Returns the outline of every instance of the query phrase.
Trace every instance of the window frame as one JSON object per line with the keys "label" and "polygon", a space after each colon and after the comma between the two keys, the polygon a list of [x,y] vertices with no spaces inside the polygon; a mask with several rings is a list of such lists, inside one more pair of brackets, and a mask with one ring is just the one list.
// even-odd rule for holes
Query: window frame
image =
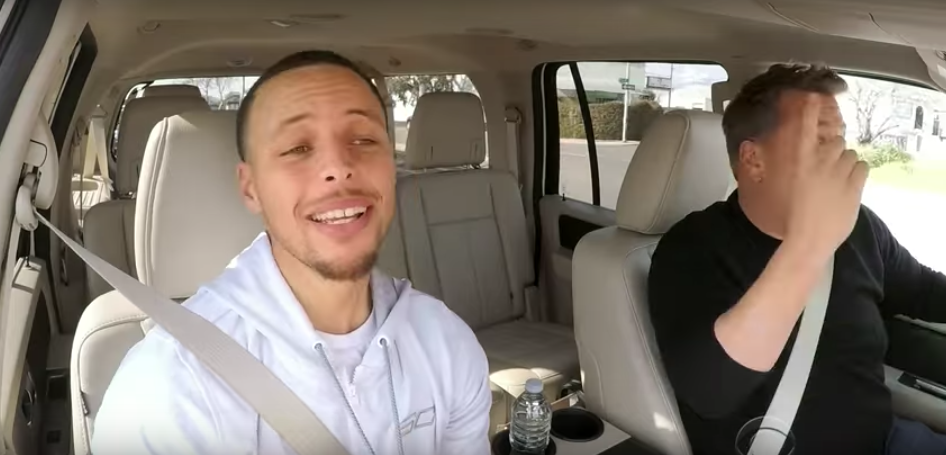
{"label": "window frame", "polygon": [[591,174],[592,203],[576,199],[571,200],[606,210],[613,210],[600,205],[601,190],[597,151],[594,139],[594,127],[590,114],[590,109],[578,66],[579,63],[653,63],[703,65],[713,65],[723,68],[729,81],[729,72],[722,63],[709,60],[592,60],[548,62],[537,65],[533,71],[533,97],[534,111],[537,119],[542,119],[543,128],[535,128],[536,155],[535,160],[533,198],[534,209],[538,211],[538,202],[542,197],[550,195],[559,195],[561,168],[560,143],[560,129],[558,123],[557,74],[563,66],[570,66],[581,111],[583,124],[588,142],[589,170]]}
{"label": "window frame", "polygon": [[73,121],[82,93],[92,69],[98,53],[97,41],[88,23],[82,31],[74,49],[78,53],[74,57],[68,69],[54,107],[50,121],[50,127],[60,155],[61,156],[69,128]]}
{"label": "window frame", "polygon": [[[21,93],[47,41],[59,9],[61,0],[8,0],[15,1],[0,34],[0,86],[4,93]],[[0,138],[4,137],[15,107],[19,100],[19,96],[0,96]]]}

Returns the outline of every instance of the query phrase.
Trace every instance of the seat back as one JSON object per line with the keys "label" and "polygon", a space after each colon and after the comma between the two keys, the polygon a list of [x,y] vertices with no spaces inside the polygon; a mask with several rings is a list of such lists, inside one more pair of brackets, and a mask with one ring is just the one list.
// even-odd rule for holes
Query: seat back
{"label": "seat back", "polygon": [[[86,214],[83,226],[83,244],[90,251],[125,273],[133,277],[137,277],[134,254],[134,222],[136,201],[132,199],[117,199],[93,205]],[[91,301],[109,291],[113,288],[99,276],[96,272],[87,266],[86,271],[87,290]]]}
{"label": "seat back", "polygon": [[[195,293],[200,284],[212,279],[263,230],[261,220],[247,211],[240,200],[235,170],[238,160],[236,149],[235,111],[192,112],[164,119],[155,129],[148,142],[134,223],[136,268],[141,281],[171,298],[184,299]],[[73,431],[76,455],[88,455],[92,426],[109,383],[127,351],[143,338],[149,327],[148,318],[117,291],[111,291],[94,300],[84,312],[78,325],[72,351],[71,376]]]}
{"label": "seat back", "polygon": [[700,111],[671,111],[656,120],[645,134],[626,172],[617,204],[617,225],[592,232],[579,241],[573,256],[573,288],[574,326],[583,376],[583,388],[588,409],[665,455],[689,455],[691,450],[683,428],[673,391],[664,371],[650,321],[647,293],[647,281],[652,255],[662,234],[686,215],[725,198],[732,178],[719,114]]}
{"label": "seat back", "polygon": [[157,123],[168,117],[191,111],[210,110],[208,104],[202,97],[187,95],[171,95],[169,96],[149,96],[127,100],[119,121],[116,151],[116,192],[121,197],[128,197],[134,194],[137,189],[145,149],[149,136]]}
{"label": "seat back", "polygon": [[403,236],[407,272],[415,287],[440,299],[475,330],[497,323],[512,320],[525,314],[525,288],[533,282],[534,274],[523,207],[516,179],[506,171],[475,168],[485,160],[485,125],[480,98],[470,93],[433,93],[422,96],[416,107],[408,135],[405,164],[413,172],[398,179],[398,226]]}
{"label": "seat back", "polygon": [[146,87],[139,97],[164,96],[178,96],[203,98],[199,88],[196,86],[184,84],[176,84],[172,85],[154,85]]}
{"label": "seat back", "polygon": [[[136,192],[143,158],[148,138],[153,128],[164,118],[190,111],[208,111],[209,107],[197,87],[185,85],[147,87],[141,97],[128,100],[120,118],[117,151],[116,192],[121,198],[92,205],[85,214],[83,223],[84,245],[89,250],[129,275],[136,276],[134,264],[133,226],[135,203],[132,197]],[[86,279],[89,297],[93,299],[113,289],[91,269],[87,267]]]}

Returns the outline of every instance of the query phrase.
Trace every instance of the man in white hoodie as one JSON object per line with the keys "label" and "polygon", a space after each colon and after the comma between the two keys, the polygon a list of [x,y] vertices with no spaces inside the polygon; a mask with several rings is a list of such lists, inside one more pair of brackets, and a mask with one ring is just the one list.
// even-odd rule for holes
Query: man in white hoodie
{"label": "man in white hoodie", "polygon": [[[266,365],[304,401],[351,454],[489,454],[488,427],[491,398],[486,357],[470,328],[441,302],[372,268],[395,209],[395,164],[383,102],[374,85],[350,61],[330,52],[314,51],[290,55],[266,71],[245,98],[238,115],[239,180],[247,208],[263,217],[266,230],[217,277],[183,305],[220,327]],[[166,332],[156,327],[126,355],[107,392],[95,423],[91,451],[97,455],[183,454],[293,454],[279,436],[239,397]]]}

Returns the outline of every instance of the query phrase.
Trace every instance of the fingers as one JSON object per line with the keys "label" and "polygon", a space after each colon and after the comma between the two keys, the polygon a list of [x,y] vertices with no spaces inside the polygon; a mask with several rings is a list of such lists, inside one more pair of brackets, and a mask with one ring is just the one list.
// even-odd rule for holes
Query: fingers
{"label": "fingers", "polygon": [[859,157],[855,151],[851,149],[842,149],[842,150],[838,159],[843,168],[850,172],[851,168],[859,161]]}
{"label": "fingers", "polygon": [[836,135],[823,140],[818,138],[819,144],[817,148],[815,160],[819,163],[832,162],[842,159],[846,155],[852,155],[854,159],[850,162],[857,161],[856,151],[845,149],[846,142],[843,137]]}
{"label": "fingers", "polygon": [[869,167],[865,161],[857,161],[852,168],[849,178],[850,182],[857,187],[859,191],[862,191],[866,183],[866,181],[869,176]]}
{"label": "fingers", "polygon": [[818,94],[807,94],[806,96],[797,98],[797,104],[791,107],[795,115],[790,116],[795,123],[789,130],[798,135],[799,156],[802,161],[810,161],[815,158],[814,155],[819,145],[819,120],[822,102]]}

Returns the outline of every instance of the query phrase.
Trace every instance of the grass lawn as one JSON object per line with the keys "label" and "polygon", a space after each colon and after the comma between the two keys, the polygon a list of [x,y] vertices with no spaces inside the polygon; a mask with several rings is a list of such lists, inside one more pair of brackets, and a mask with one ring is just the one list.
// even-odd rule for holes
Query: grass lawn
{"label": "grass lawn", "polygon": [[890,163],[870,171],[869,183],[885,185],[905,189],[927,191],[946,195],[946,160],[920,160],[908,164],[902,163]]}

